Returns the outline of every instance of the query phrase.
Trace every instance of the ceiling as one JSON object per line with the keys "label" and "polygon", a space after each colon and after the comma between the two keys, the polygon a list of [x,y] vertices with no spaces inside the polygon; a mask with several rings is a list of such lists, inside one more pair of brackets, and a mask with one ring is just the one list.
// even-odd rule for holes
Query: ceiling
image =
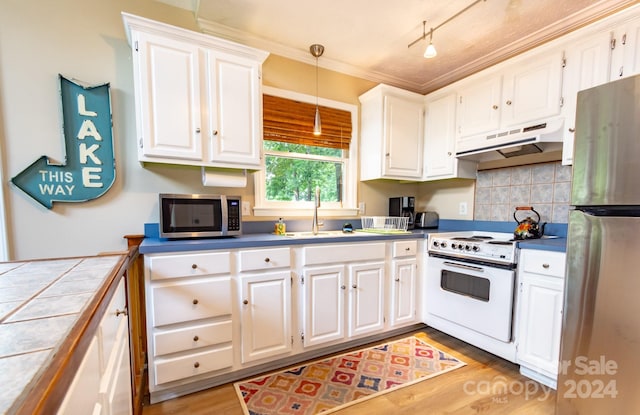
{"label": "ceiling", "polygon": [[[312,64],[316,62],[308,47],[316,42],[325,46],[325,51],[318,61],[318,66],[373,81],[385,83],[425,94],[614,12],[638,3],[638,0],[402,0],[397,2],[384,0],[157,0],[193,11],[203,32],[268,51],[273,54]],[[424,59],[423,54],[428,42],[429,28],[434,28],[433,43],[439,53],[434,59]],[[423,23],[426,19],[427,38],[423,40]],[[412,47],[407,46],[420,38]]]}

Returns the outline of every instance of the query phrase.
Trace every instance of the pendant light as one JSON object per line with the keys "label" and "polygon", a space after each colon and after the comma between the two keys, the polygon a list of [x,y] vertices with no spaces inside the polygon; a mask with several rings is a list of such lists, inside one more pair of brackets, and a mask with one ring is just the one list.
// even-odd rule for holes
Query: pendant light
{"label": "pendant light", "polygon": [[310,52],[316,59],[316,106],[314,122],[313,134],[317,136],[321,135],[322,131],[321,123],[321,119],[319,111],[318,100],[318,58],[323,55],[324,50],[324,46],[319,44],[314,44],[310,46]]}
{"label": "pendant light", "polygon": [[429,34],[429,44],[425,50],[424,55],[422,55],[426,58],[433,58],[438,55],[435,47],[432,42],[433,28],[431,28]]}

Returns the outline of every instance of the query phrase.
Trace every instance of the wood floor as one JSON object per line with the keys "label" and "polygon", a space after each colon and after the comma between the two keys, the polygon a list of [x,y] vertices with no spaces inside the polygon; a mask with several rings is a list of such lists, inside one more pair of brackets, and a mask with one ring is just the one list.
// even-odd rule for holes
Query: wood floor
{"label": "wood floor", "polygon": [[[333,413],[337,415],[384,415],[453,414],[457,415],[478,414],[488,415],[501,414],[521,414],[554,415],[555,391],[520,375],[517,366],[433,329],[428,328],[414,334],[436,347],[466,362],[466,366],[418,383],[345,408]],[[145,405],[142,415],[192,414],[244,415],[232,384],[226,384],[221,386],[175,399],[151,405]]]}

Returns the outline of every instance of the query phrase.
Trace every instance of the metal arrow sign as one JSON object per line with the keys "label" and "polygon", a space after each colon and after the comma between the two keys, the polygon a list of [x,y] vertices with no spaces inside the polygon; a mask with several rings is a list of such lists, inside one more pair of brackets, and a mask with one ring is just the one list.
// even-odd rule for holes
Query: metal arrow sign
{"label": "metal arrow sign", "polygon": [[106,193],[115,181],[115,168],[110,97],[110,87],[108,83],[95,86],[84,86],[59,75],[62,104],[63,126],[65,145],[65,162],[60,164],[53,163],[46,155],[42,156],[12,179],[12,183],[48,209],[52,208],[54,202],[82,202],[97,198]]}

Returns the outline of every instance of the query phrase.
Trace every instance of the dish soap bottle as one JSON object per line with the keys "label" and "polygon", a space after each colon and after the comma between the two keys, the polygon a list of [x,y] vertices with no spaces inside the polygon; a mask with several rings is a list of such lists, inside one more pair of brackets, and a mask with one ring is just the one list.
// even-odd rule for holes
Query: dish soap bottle
{"label": "dish soap bottle", "polygon": [[284,223],[282,218],[279,218],[279,221],[275,223],[274,232],[277,235],[284,235],[286,232],[286,224]]}

